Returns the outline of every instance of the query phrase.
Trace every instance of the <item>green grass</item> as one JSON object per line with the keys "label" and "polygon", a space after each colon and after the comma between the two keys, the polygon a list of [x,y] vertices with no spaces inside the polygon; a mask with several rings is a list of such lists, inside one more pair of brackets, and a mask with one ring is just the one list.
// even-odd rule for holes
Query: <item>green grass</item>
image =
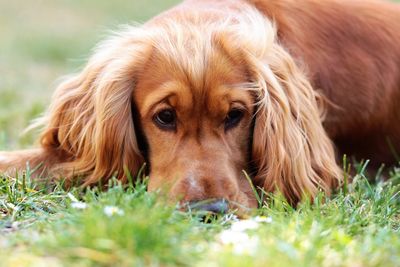
{"label": "green grass", "polygon": [[[239,231],[235,217],[231,214],[218,218],[212,218],[210,223],[202,223],[199,214],[180,212],[160,194],[146,192],[146,186],[142,183],[131,186],[112,181],[108,190],[104,192],[94,188],[84,190],[76,188],[65,191],[61,185],[55,186],[33,184],[28,171],[24,176],[8,177],[0,176],[0,266],[225,266],[400,266],[400,198],[398,194],[400,185],[400,169],[393,169],[389,181],[368,182],[361,168],[353,183],[340,190],[330,200],[320,196],[314,204],[304,203],[294,210],[278,196],[273,196],[243,223],[252,229]],[[31,120],[41,114],[48,104],[57,78],[77,70],[83,65],[93,46],[104,36],[108,29],[115,29],[119,24],[131,21],[143,21],[176,2],[159,0],[146,1],[66,0],[17,0],[13,1],[0,1],[0,132],[0,149],[14,149],[32,146],[35,135],[18,136]],[[265,222],[255,222],[255,216],[263,216]],[[109,217],[110,210],[115,213]]]}
{"label": "green grass", "polygon": [[[47,265],[110,266],[116,263],[121,266],[397,266],[400,261],[400,217],[400,199],[398,193],[400,185],[400,171],[394,171],[390,180],[385,182],[381,181],[372,186],[363,174],[359,174],[346,192],[340,191],[330,200],[320,196],[314,204],[304,203],[294,210],[278,196],[273,196],[249,218],[257,215],[265,217],[265,222],[254,223],[254,218],[246,221],[251,229],[238,231],[233,214],[214,219],[209,223],[202,223],[199,214],[178,211],[159,194],[146,192],[146,185],[141,183],[131,186],[112,181],[108,191],[104,192],[95,189],[64,191],[60,185],[51,191],[45,186],[34,186],[27,175],[18,179],[0,178],[0,265],[11,266],[42,266]],[[106,208],[115,210],[113,215],[108,214]]]}

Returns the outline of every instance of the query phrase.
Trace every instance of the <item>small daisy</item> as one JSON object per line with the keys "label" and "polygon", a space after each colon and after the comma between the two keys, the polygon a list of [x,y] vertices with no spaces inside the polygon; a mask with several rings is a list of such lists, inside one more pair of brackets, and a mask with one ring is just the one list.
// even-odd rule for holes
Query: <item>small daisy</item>
{"label": "small daisy", "polygon": [[77,201],[79,202],[73,202],[71,203],[71,207],[75,209],[85,209],[87,208],[87,204],[83,202]]}
{"label": "small daisy", "polygon": [[223,230],[219,235],[219,240],[222,244],[227,245],[231,245],[239,243],[245,243],[249,241],[251,239],[250,238],[248,234],[244,232],[240,232],[229,230]]}
{"label": "small daisy", "polygon": [[261,216],[257,216],[253,219],[257,222],[262,223],[272,223],[272,219],[271,217]]}
{"label": "small daisy", "polygon": [[224,230],[226,231],[223,231],[219,234],[218,239],[221,244],[225,246],[231,247],[232,251],[236,254],[240,255],[247,254],[247,255],[252,254],[256,251],[259,242],[258,238],[253,236],[253,237],[249,236],[247,233],[240,231]]}
{"label": "small daisy", "polygon": [[259,223],[257,221],[249,219],[250,220],[242,220],[233,222],[230,229],[232,230],[230,231],[240,232],[256,229],[259,227]]}
{"label": "small daisy", "polygon": [[103,210],[105,214],[109,217],[116,215],[118,215],[122,216],[124,213],[125,212],[121,209],[115,206],[105,206]]}
{"label": "small daisy", "polygon": [[233,245],[233,253],[239,255],[254,255],[256,252],[259,245],[259,240],[257,237],[253,236],[254,237],[250,237],[248,241],[243,243],[237,243]]}

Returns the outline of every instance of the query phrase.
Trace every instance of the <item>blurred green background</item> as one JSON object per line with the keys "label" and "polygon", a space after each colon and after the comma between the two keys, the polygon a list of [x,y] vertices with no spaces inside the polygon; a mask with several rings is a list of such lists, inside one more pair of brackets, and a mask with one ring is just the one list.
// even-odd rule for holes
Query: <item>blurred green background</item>
{"label": "blurred green background", "polygon": [[72,72],[77,72],[85,63],[93,47],[101,40],[105,38],[110,30],[117,29],[119,24],[125,24],[144,21],[181,1],[177,0],[52,0],[0,0],[0,149],[13,149],[31,146],[36,138],[33,132],[22,136],[22,132],[29,124],[32,119],[37,117],[44,111],[57,84],[57,79]]}
{"label": "blurred green background", "polygon": [[134,22],[143,22],[180,1],[177,0],[37,0],[0,0],[0,149],[14,149],[32,146],[36,134],[30,133],[22,136],[21,132],[29,125],[29,121],[41,114],[45,109],[60,77],[79,70],[85,63],[92,49],[97,42],[105,38],[110,30],[117,29],[119,24],[128,24]]}

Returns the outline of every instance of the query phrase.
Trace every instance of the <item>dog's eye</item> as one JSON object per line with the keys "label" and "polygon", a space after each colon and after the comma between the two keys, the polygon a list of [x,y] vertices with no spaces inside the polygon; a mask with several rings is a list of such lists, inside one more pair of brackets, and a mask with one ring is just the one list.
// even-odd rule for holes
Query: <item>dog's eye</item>
{"label": "dog's eye", "polygon": [[165,109],[155,114],[155,115],[153,119],[157,126],[161,128],[162,129],[172,130],[175,129],[176,125],[176,115],[174,110],[170,109]]}
{"label": "dog's eye", "polygon": [[237,109],[233,109],[231,110],[230,110],[225,119],[225,130],[228,130],[234,127],[240,122],[243,117],[244,114],[242,110]]}

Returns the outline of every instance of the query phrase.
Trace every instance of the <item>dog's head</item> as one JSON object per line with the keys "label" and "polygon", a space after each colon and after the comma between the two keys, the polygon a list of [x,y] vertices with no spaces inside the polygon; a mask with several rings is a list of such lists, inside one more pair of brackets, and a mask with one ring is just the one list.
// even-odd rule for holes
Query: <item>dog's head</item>
{"label": "dog's head", "polygon": [[144,27],[130,28],[100,46],[82,73],[66,81],[57,89],[46,123],[47,127],[42,137],[42,144],[50,149],[56,148],[69,156],[68,160],[56,168],[71,177],[79,175],[86,177],[86,185],[114,176],[125,180],[127,170],[134,174],[146,160],[149,164],[149,191],[162,188],[168,191],[171,198],[190,202],[207,199],[225,199],[240,205],[255,207],[257,202],[245,173],[249,173],[255,185],[268,192],[279,190],[294,204],[306,195],[314,196],[320,188],[328,193],[340,175],[336,164],[332,145],[323,129],[315,93],[301,71],[297,68],[289,54],[277,43],[273,25],[257,11],[249,7],[223,19],[204,14],[173,13],[157,19]]}

